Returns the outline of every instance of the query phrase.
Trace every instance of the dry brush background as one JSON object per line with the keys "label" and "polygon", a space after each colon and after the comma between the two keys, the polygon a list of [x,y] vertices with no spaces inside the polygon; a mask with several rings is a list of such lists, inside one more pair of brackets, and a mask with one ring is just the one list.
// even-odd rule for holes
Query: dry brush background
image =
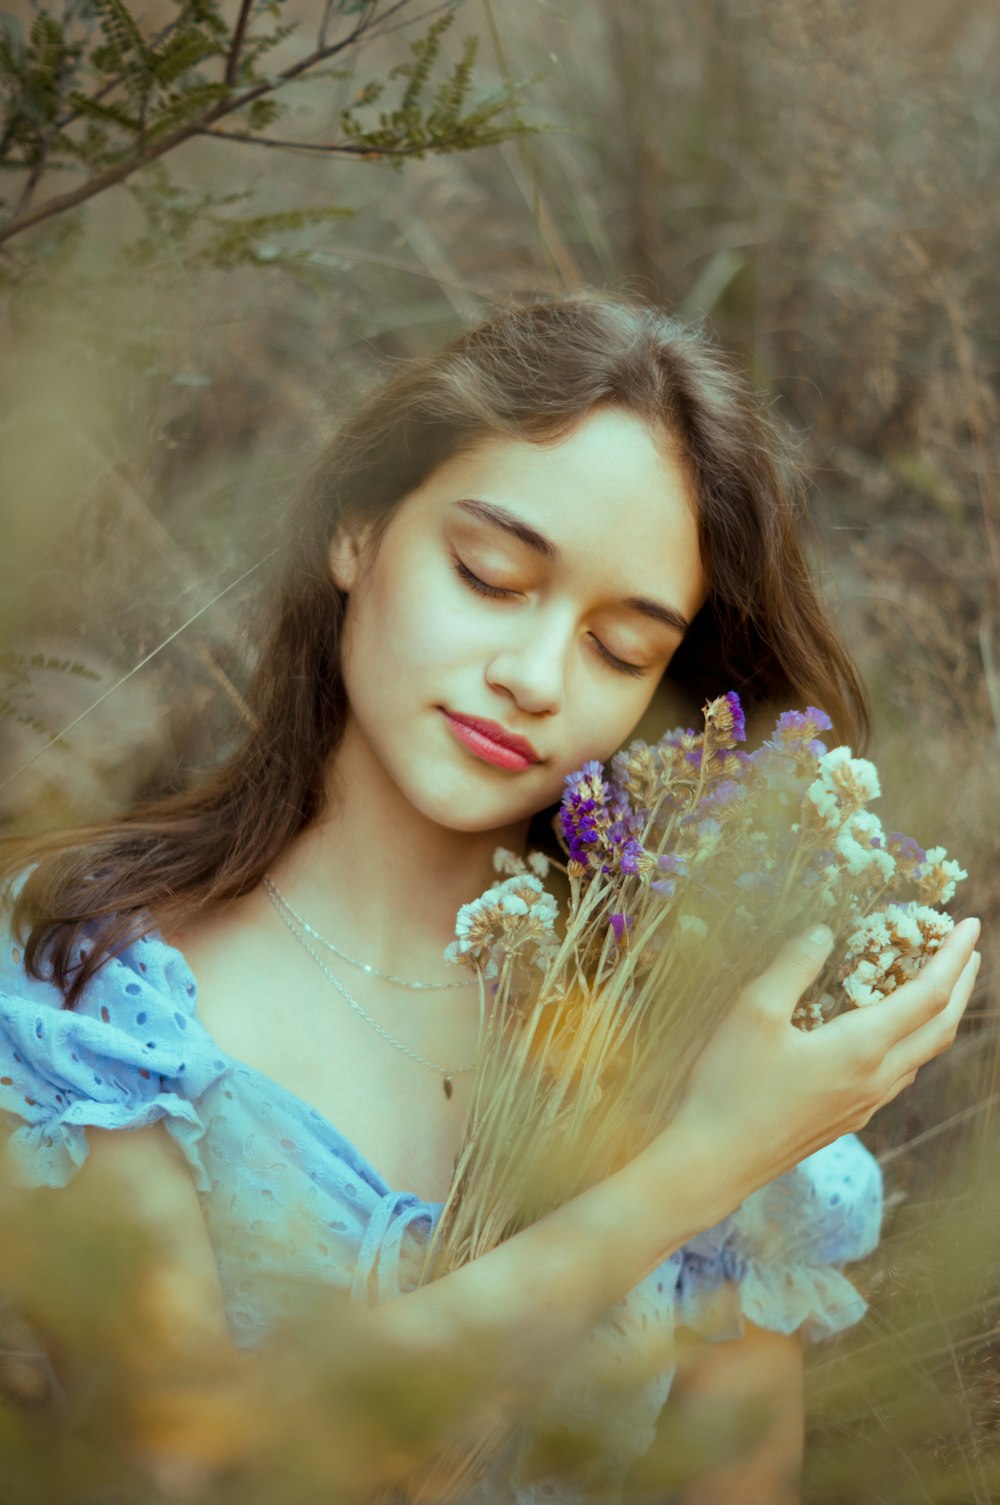
{"label": "dry brush background", "polygon": [[[813,488],[816,561],[874,695],[884,821],[946,845],[970,870],[957,909],[984,916],[984,968],[961,1038],[864,1136],[884,1163],[890,1202],[882,1248],[856,1272],[873,1308],[861,1330],[811,1350],[807,1502],[987,1502],[1000,1491],[1000,1216],[996,957],[1000,896],[1000,503],[998,487],[1000,20],[986,0],[917,0],[467,0],[445,47],[456,56],[462,34],[481,34],[479,74],[487,84],[532,76],[521,113],[546,133],[485,150],[390,166],[200,140],[183,148],[174,170],[211,196],[254,189],[261,210],[342,204],[354,215],[263,239],[248,265],[192,267],[168,238],[144,266],[124,269],[116,252],[139,225],[132,195],[119,188],[86,210],[86,232],[55,259],[34,258],[29,237],[12,243],[0,303],[0,626],[5,647],[77,662],[99,678],[42,669],[0,685],[23,716],[0,718],[0,821],[9,828],[103,815],[217,757],[237,727],[257,566],[279,543],[282,506],[334,420],[390,358],[426,349],[513,297],[588,284],[637,291],[707,324],[723,345],[738,351],[796,433]],[[56,1421],[44,1364],[25,1358],[7,1388],[22,1397],[0,1429],[12,1452],[16,1500],[72,1500],[80,1478],[41,1470]],[[253,1441],[223,1407],[181,1485],[197,1500],[228,1498]],[[320,140],[351,83],[326,80],[301,88],[295,126]],[[97,1290],[102,1255],[82,1248],[75,1263],[42,1262],[50,1290]],[[330,1455],[289,1422],[301,1500],[317,1497]],[[23,1221],[54,1216],[20,1209],[21,1236],[4,1239],[0,1273],[10,1288],[29,1281]],[[103,1395],[143,1369],[117,1327],[123,1359],[101,1358]],[[157,1482],[122,1465],[124,1498],[156,1499],[181,1476]],[[148,662],[43,754],[44,742],[144,659]],[[274,1459],[252,1498],[289,1497]],[[375,45],[365,66],[391,66],[402,44],[397,35]],[[99,1329],[79,1321],[68,1344],[76,1365]],[[87,1417],[93,1452],[106,1426],[98,1406]],[[106,1455],[131,1458],[129,1438],[113,1434]],[[6,1348],[26,1353],[11,1316]]]}

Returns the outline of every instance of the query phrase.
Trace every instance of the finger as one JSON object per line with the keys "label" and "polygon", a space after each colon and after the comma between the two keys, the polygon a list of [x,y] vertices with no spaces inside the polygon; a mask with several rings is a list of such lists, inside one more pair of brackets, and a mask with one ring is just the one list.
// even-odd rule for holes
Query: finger
{"label": "finger", "polygon": [[747,986],[744,992],[785,1020],[789,1020],[796,1004],[806,990],[817,978],[832,949],[834,936],[826,925],[819,925],[786,943],[770,966]]}
{"label": "finger", "polygon": [[884,1064],[887,1074],[894,1076],[916,1071],[923,1064],[948,1048],[953,1041],[963,1014],[973,993],[981,961],[980,953],[974,952],[961,972],[945,1008],[923,1026],[904,1037],[886,1055]]}

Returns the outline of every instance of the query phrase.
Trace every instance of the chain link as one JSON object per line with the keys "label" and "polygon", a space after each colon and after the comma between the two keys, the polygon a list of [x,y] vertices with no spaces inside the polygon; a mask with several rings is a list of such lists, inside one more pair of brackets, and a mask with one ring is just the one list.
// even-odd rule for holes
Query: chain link
{"label": "chain link", "polygon": [[293,918],[303,931],[341,959],[371,975],[376,976],[401,987],[417,990],[440,990],[476,986],[476,979],[461,979],[457,981],[439,982],[414,981],[401,979],[386,973],[374,966],[351,957],[321,935],[302,917],[297,913],[268,874],[264,874],[264,885],[272,900],[276,898],[286,912]]}

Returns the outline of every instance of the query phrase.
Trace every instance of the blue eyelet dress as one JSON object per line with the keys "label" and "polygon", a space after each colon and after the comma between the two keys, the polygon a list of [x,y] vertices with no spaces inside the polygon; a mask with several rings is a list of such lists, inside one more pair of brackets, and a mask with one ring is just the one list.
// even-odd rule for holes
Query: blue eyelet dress
{"label": "blue eyelet dress", "polygon": [[[196,983],[181,953],[151,931],[103,966],[70,1012],[53,985],[27,978],[7,927],[0,930],[0,1170],[20,1185],[58,1187],[67,1184],[87,1158],[87,1128],[134,1130],[162,1120],[189,1165],[214,1249],[233,1343],[245,1348],[260,1343],[308,1282],[336,1286],[363,1306],[416,1288],[424,1247],[443,1205],[391,1187],[329,1120],[289,1090],[219,1049],[198,1020]],[[882,1186],[878,1164],[855,1136],[847,1134],[748,1198],[738,1210],[673,1254],[608,1311],[562,1374],[545,1404],[545,1426],[575,1430],[599,1423],[605,1446],[599,1461],[546,1479],[520,1477],[516,1437],[468,1499],[471,1505],[579,1505],[595,1497],[615,1501],[630,1465],[648,1449],[674,1374],[670,1340],[676,1326],[686,1325],[714,1340],[739,1337],[745,1318],[762,1327],[815,1339],[835,1334],[863,1316],[866,1303],[838,1267],[871,1251],[879,1238]],[[638,1354],[654,1340],[663,1366],[631,1386],[621,1383]]]}

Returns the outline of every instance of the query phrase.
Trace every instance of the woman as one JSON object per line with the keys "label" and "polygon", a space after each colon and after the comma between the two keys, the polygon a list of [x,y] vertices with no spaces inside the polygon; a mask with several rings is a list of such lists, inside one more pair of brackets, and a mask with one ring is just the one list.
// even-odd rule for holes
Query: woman
{"label": "woman", "polygon": [[[777,440],[732,368],[701,338],[648,307],[601,295],[518,308],[464,334],[442,353],[405,366],[342,429],[289,526],[286,568],[249,696],[249,727],[239,751],[199,786],[108,826],[48,839],[10,853],[8,871],[20,871],[0,973],[0,1104],[11,1124],[7,1160],[28,1184],[66,1185],[91,1150],[84,1177],[126,1164],[137,1188],[159,1194],[185,1262],[201,1259],[208,1305],[216,1277],[236,1343],[255,1345],[287,1305],[294,1271],[351,1291],[372,1327],[429,1359],[472,1349],[489,1355],[493,1395],[469,1395],[469,1407],[516,1407],[561,1361],[576,1380],[608,1345],[639,1343],[651,1317],[667,1344],[658,1371],[636,1388],[590,1475],[531,1484],[511,1451],[499,1456],[483,1486],[489,1499],[574,1498],[589,1484],[613,1490],[646,1447],[674,1371],[667,1340],[676,1323],[725,1339],[687,1373],[690,1391],[740,1392],[748,1354],[761,1356],[776,1396],[796,1397],[800,1332],[822,1335],[855,1320],[864,1305],[835,1267],[873,1247],[880,1218],[878,1168],[852,1134],[952,1040],[975,978],[977,922],[966,922],[888,1009],[853,1013],[808,1036],[790,1027],[791,1010],[829,951],[827,933],[800,938],[754,981],[698,1059],[676,1120],[623,1170],[464,1268],[416,1290],[420,1254],[448,1188],[469,1089],[478,1025],[475,991],[441,965],[458,908],[492,881],[492,852],[542,841],[567,773],[625,743],[665,675],[697,702],[734,687],[749,706],[821,704],[845,739],[862,736],[866,715],[856,674],[816,598],[795,535],[796,498],[779,462]],[[789,1405],[734,1474],[703,1482],[703,1499],[792,1500],[801,1422]],[[598,1381],[554,1388],[551,1415],[609,1414]],[[741,1203],[786,1237],[755,1243]],[[768,1184],[780,1177],[780,1212],[767,1211]]]}

